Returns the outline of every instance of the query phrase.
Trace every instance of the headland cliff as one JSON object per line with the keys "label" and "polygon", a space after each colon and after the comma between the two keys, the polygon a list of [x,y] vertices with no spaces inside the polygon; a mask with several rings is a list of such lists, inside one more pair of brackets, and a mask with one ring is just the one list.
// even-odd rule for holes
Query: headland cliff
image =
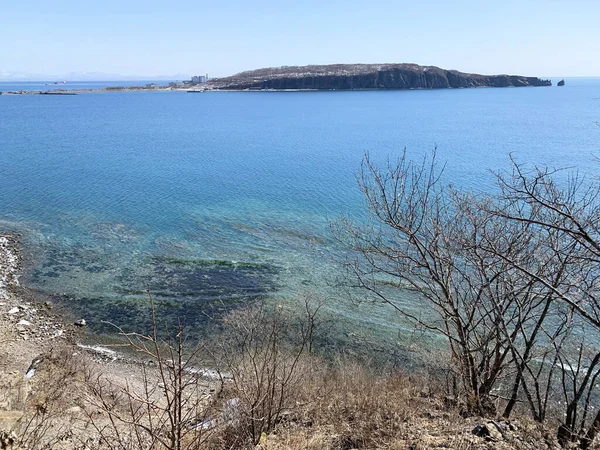
{"label": "headland cliff", "polygon": [[551,86],[551,81],[538,78],[514,75],[486,75],[465,73],[454,70],[447,70],[437,67],[403,63],[401,64],[349,64],[294,66],[288,66],[247,71],[228,77],[213,79],[206,83],[205,88],[215,90],[363,90],[386,89],[432,89],[455,88],[498,87]]}

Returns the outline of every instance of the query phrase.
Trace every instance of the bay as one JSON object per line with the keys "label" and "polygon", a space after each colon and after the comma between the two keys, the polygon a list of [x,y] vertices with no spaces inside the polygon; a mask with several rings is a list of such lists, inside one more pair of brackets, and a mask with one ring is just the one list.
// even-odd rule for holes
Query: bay
{"label": "bay", "polygon": [[144,289],[148,286],[171,319],[183,318],[191,327],[204,327],[207,315],[217,317],[230,307],[262,298],[291,304],[306,295],[326,298],[327,310],[363,336],[395,331],[398,319],[382,308],[362,307],[349,303],[338,283],[343,274],[337,260],[345,251],[331,234],[329,223],[343,215],[359,219],[366,208],[355,180],[365,151],[378,162],[397,158],[405,147],[412,159],[420,159],[437,146],[438,159],[446,164],[445,180],[467,189],[488,190],[493,180],[490,170],[507,169],[511,153],[519,162],[572,168],[593,177],[597,174],[600,149],[600,79],[567,79],[566,87],[401,91],[337,92],[245,92],[189,94],[182,92],[92,93],[75,96],[0,96],[0,231],[21,231],[30,263],[23,277],[24,285],[61,300],[98,330],[103,332],[102,319],[127,324],[139,324],[147,302]]}

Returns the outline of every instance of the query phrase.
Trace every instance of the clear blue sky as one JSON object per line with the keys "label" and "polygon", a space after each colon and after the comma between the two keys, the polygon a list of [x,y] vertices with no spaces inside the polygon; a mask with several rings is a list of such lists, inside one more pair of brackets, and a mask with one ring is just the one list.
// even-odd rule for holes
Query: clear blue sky
{"label": "clear blue sky", "polygon": [[289,2],[278,0],[175,0],[0,0],[0,71],[15,71],[44,74],[64,74],[70,72],[100,72],[135,75],[202,74],[221,76],[249,69],[271,66],[360,62],[410,62],[480,73],[509,73],[540,76],[600,76],[600,0],[506,0],[498,1],[424,0],[402,1],[309,0]]}

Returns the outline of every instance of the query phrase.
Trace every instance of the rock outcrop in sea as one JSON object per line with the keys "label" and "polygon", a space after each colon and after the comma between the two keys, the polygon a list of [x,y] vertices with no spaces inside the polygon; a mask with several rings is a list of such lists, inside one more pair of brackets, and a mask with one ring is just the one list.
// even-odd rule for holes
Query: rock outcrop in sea
{"label": "rock outcrop in sea", "polygon": [[513,75],[485,75],[464,73],[454,70],[447,70],[432,66],[422,66],[415,64],[337,64],[335,65],[287,66],[277,68],[269,68],[247,71],[228,77],[210,80],[204,88],[216,90],[361,90],[384,89],[432,89],[455,88],[496,87],[551,86],[551,81],[538,78]]}

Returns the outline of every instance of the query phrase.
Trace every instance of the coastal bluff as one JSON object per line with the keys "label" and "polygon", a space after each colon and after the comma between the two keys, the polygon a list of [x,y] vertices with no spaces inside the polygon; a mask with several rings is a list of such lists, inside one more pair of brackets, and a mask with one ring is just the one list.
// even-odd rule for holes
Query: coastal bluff
{"label": "coastal bluff", "polygon": [[206,88],[214,90],[367,90],[390,89],[433,89],[456,88],[499,87],[551,86],[551,81],[538,78],[513,75],[486,75],[465,73],[454,70],[447,70],[437,67],[403,63],[401,64],[349,64],[294,66],[285,66],[277,68],[267,68],[242,72],[228,77],[212,79],[207,83]]}

